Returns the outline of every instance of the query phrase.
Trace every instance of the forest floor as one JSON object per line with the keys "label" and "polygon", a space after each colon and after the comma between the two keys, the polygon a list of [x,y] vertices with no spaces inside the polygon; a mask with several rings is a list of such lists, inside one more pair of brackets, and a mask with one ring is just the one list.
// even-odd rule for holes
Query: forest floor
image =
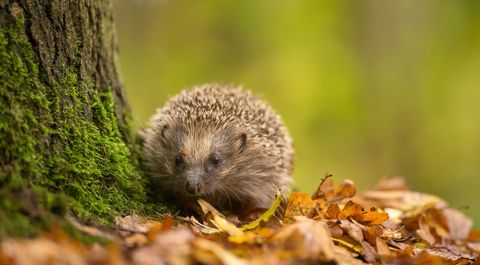
{"label": "forest floor", "polygon": [[0,246],[0,264],[79,264],[213,264],[378,264],[480,264],[480,231],[472,230],[473,222],[457,209],[449,208],[446,202],[435,196],[409,190],[401,178],[383,180],[371,189],[358,194],[352,181],[346,180],[335,187],[331,177],[326,175],[313,195],[294,191],[288,198],[283,198],[279,192],[275,201],[269,209],[251,222],[243,222],[233,215],[224,216],[205,201],[200,200],[198,217],[181,217],[167,214],[162,220],[152,220],[136,215],[117,217],[115,227],[105,227],[83,224],[71,217],[71,222],[80,230],[87,234],[107,239],[103,243],[84,244],[67,236],[61,229],[55,228],[35,238],[29,239],[5,239]]}

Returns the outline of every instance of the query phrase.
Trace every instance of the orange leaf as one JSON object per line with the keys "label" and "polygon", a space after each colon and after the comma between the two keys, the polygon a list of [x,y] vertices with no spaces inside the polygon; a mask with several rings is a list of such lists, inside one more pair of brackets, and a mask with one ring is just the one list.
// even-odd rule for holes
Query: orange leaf
{"label": "orange leaf", "polygon": [[325,218],[328,219],[339,219],[339,215],[341,212],[340,208],[339,208],[338,204],[330,204],[327,209],[326,213],[324,215]]}
{"label": "orange leaf", "polygon": [[357,220],[358,220],[357,218],[362,215],[362,212],[363,210],[360,204],[355,203],[352,201],[348,201],[347,203],[342,210],[342,214],[343,214],[345,218],[352,217],[353,217]]}
{"label": "orange leaf", "polygon": [[335,188],[333,192],[327,199],[330,202],[337,202],[347,198],[352,198],[356,193],[356,189],[352,180],[344,180],[344,182]]}
{"label": "orange leaf", "polygon": [[288,223],[293,222],[293,216],[301,216],[312,217],[315,212],[315,206],[316,204],[307,193],[293,192],[288,199],[288,205],[285,214],[284,221]]}
{"label": "orange leaf", "polygon": [[371,208],[363,212],[362,213],[360,217],[360,218],[356,220],[362,223],[362,224],[370,226],[375,225],[381,224],[382,223],[388,219],[388,214],[384,212],[380,212],[377,208],[373,207],[371,207]]}

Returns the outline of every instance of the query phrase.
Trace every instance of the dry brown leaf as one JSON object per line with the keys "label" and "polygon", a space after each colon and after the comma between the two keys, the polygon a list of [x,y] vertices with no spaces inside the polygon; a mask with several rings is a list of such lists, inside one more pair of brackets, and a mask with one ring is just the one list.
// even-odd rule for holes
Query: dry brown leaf
{"label": "dry brown leaf", "polygon": [[0,260],[4,265],[3,261],[7,260],[8,263],[18,265],[29,265],[33,264],[37,265],[58,264],[72,265],[101,264],[115,264],[110,262],[121,265],[128,264],[117,246],[111,244],[106,247],[95,244],[89,247],[84,246],[77,241],[71,239],[60,230],[57,229],[42,237],[34,239],[12,239],[3,241],[0,246],[1,257]]}
{"label": "dry brown leaf", "polygon": [[326,225],[322,222],[314,221],[303,216],[299,216],[295,218],[296,222],[293,224],[286,227],[281,230],[273,237],[273,241],[282,248],[292,251],[295,256],[303,260],[309,260],[330,261],[334,259],[334,255],[333,246],[330,234]]}
{"label": "dry brown leaf", "polygon": [[340,237],[344,235],[343,230],[340,226],[338,221],[332,222],[334,221],[327,221],[327,224],[329,228],[330,232],[333,238],[334,237]]}
{"label": "dry brown leaf", "polygon": [[115,218],[115,222],[116,224],[119,228],[133,232],[142,233],[146,233],[153,227],[157,226],[161,226],[161,223],[157,221],[150,219],[134,214],[123,217],[117,216]]}
{"label": "dry brown leaf", "polygon": [[421,238],[430,245],[431,245],[435,244],[436,240],[433,234],[431,233],[430,228],[427,224],[425,216],[421,216],[418,223],[419,225],[419,229],[416,230],[416,232],[420,237]]}
{"label": "dry brown leaf", "polygon": [[467,242],[467,247],[474,251],[475,252],[480,253],[480,242]]}
{"label": "dry brown leaf", "polygon": [[337,264],[340,265],[363,265],[368,264],[361,261],[361,260],[354,257],[354,254],[342,247],[336,246],[334,246],[334,250]]}
{"label": "dry brown leaf", "polygon": [[12,264],[23,265],[27,265],[36,264],[40,265],[45,264],[50,264],[53,262],[61,264],[70,264],[74,265],[88,264],[83,256],[87,254],[86,249],[82,249],[74,250],[70,249],[71,246],[60,245],[53,241],[43,238],[33,240],[24,240],[20,239],[16,240],[9,240],[2,243],[1,248],[3,255],[7,257],[15,263]]}
{"label": "dry brown leaf", "polygon": [[332,175],[327,175],[322,181],[316,190],[311,197],[313,200],[319,199],[323,200],[329,203],[334,203],[339,202],[344,199],[354,197],[356,193],[356,189],[353,181],[349,180],[344,180],[341,184],[334,188],[333,181],[330,177]]}
{"label": "dry brown leaf", "polygon": [[219,216],[226,219],[227,218],[214,207],[209,203],[206,201],[202,199],[198,199],[197,201],[201,208],[203,215],[204,219],[212,219],[214,215],[215,216]]}
{"label": "dry brown leaf", "polygon": [[307,193],[296,192],[292,192],[292,193],[288,198],[288,205],[285,213],[284,220],[285,223],[290,223],[294,222],[294,216],[302,216],[311,217],[315,214],[315,210],[316,204]]}
{"label": "dry brown leaf", "polygon": [[341,219],[346,218],[342,215],[340,216],[341,211],[338,205],[339,204],[330,204],[327,209],[325,213],[324,214],[324,218],[329,219]]}
{"label": "dry brown leaf", "polygon": [[321,181],[315,192],[313,193],[311,197],[313,200],[320,199],[326,200],[327,198],[327,194],[331,194],[332,193],[334,189],[333,184],[333,180],[331,179],[332,175],[327,173],[323,179]]}
{"label": "dry brown leaf", "polygon": [[136,247],[145,245],[148,241],[148,237],[143,234],[137,233],[133,233],[133,234],[128,236],[123,239],[124,244],[128,247]]}
{"label": "dry brown leaf", "polygon": [[344,218],[348,218],[351,217],[357,219],[357,220],[362,218],[361,217],[363,210],[360,204],[355,203],[352,201],[348,201],[341,211],[342,215],[343,213]]}
{"label": "dry brown leaf", "polygon": [[356,224],[348,220],[339,220],[340,224],[339,225],[351,238],[359,242],[363,241],[364,239],[363,233],[361,228]]}
{"label": "dry brown leaf", "polygon": [[385,229],[379,226],[371,226],[364,230],[364,236],[366,241],[373,245],[376,243],[376,238],[382,236],[385,230]]}
{"label": "dry brown leaf", "polygon": [[173,219],[172,215],[168,214],[166,215],[165,215],[163,220],[161,224],[160,223],[158,224],[153,225],[148,232],[147,237],[147,238],[149,242],[153,241],[156,236],[160,233],[167,231],[171,229],[173,225]]}
{"label": "dry brown leaf", "polygon": [[211,227],[200,222],[193,216],[188,217],[190,218],[186,218],[186,220],[190,225],[190,226],[195,233],[198,234],[214,234],[222,232],[220,229],[213,227]]}
{"label": "dry brown leaf", "polygon": [[170,264],[187,265],[192,263],[192,250],[191,243],[195,238],[193,233],[188,228],[181,228],[177,229],[172,229],[158,235],[151,244],[133,251],[132,256],[132,260],[134,264],[152,265],[161,264]]}
{"label": "dry brown leaf", "polygon": [[344,180],[341,184],[334,189],[333,194],[329,195],[327,199],[328,202],[331,203],[338,202],[344,199],[350,198],[354,197],[356,193],[356,189],[352,180]]}
{"label": "dry brown leaf", "polygon": [[406,231],[405,227],[401,226],[402,227],[394,228],[385,228],[384,227],[383,232],[380,237],[383,239],[391,240],[395,241],[400,242],[404,241],[410,238],[411,234]]}
{"label": "dry brown leaf", "polygon": [[86,224],[82,224],[75,219],[69,219],[70,223],[77,229],[89,235],[99,237],[103,237],[113,241],[114,237],[112,234],[102,230],[98,227],[85,225]]}
{"label": "dry brown leaf", "polygon": [[382,223],[388,220],[388,214],[384,212],[381,212],[378,208],[372,207],[362,212],[360,216],[356,216],[356,220],[361,223],[368,226],[377,225]]}
{"label": "dry brown leaf", "polygon": [[[457,261],[463,258],[462,256],[458,254],[453,252],[446,248],[428,248],[423,250],[418,249],[414,249],[414,253],[415,251],[418,256],[418,253],[424,251],[431,255],[442,259],[445,260]],[[473,257],[469,257],[472,259],[473,259]]]}
{"label": "dry brown leaf", "polygon": [[422,193],[404,190],[369,190],[362,193],[357,199],[365,206],[373,206],[381,208],[391,208],[400,210],[408,216],[414,216],[430,208],[435,208],[433,207],[441,208],[446,207],[447,204],[442,200],[436,196]]}
{"label": "dry brown leaf", "polygon": [[365,241],[361,241],[360,243],[362,247],[362,255],[366,261],[372,263],[376,260],[377,254],[377,253],[373,247],[367,242]]}
{"label": "dry brown leaf", "polygon": [[391,256],[392,254],[392,253],[389,248],[387,244],[381,238],[377,237],[376,240],[377,253],[381,256]]}
{"label": "dry brown leaf", "polygon": [[443,215],[446,220],[449,232],[449,238],[457,240],[463,240],[467,238],[471,229],[473,225],[473,221],[465,216],[463,213],[457,210],[449,208],[443,209]]}
{"label": "dry brown leaf", "polygon": [[243,265],[247,264],[247,261],[237,257],[232,254],[218,244],[214,242],[202,238],[198,238],[193,241],[193,255],[196,260],[201,264],[212,265],[222,265],[220,264],[229,265]]}

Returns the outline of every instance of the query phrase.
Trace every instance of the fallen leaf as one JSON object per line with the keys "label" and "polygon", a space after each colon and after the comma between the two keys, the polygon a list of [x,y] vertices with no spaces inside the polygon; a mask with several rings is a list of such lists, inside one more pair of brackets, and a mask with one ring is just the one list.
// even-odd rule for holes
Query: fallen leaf
{"label": "fallen leaf", "polygon": [[341,200],[354,197],[356,193],[356,189],[352,180],[344,180],[341,184],[334,189],[333,193],[328,196],[327,198],[327,202],[332,203],[341,201]]}
{"label": "fallen leaf", "polygon": [[334,189],[333,185],[333,181],[331,178],[333,175],[327,173],[321,181],[315,192],[312,194],[311,199],[315,200],[317,199],[321,199],[326,200],[327,198],[327,194],[328,194],[332,193]]}
{"label": "fallen leaf", "polygon": [[375,250],[368,242],[364,241],[360,242],[360,243],[362,247],[362,255],[366,261],[372,263],[376,260],[377,254]]}
{"label": "fallen leaf", "polygon": [[369,226],[376,225],[380,224],[388,220],[388,214],[384,212],[381,212],[378,208],[372,207],[364,211],[363,210],[360,216],[355,216],[356,220],[361,223]]}
{"label": "fallen leaf", "polygon": [[421,216],[418,223],[419,225],[419,229],[416,230],[416,233],[425,241],[430,245],[431,245],[435,244],[436,240],[433,234],[431,233],[430,229],[431,228],[427,225],[425,216]]}
{"label": "fallen leaf", "polygon": [[218,244],[214,242],[202,238],[198,238],[193,241],[193,255],[196,260],[201,264],[214,265],[218,264],[233,265],[244,265],[248,263],[244,260],[233,255],[225,249]]}
{"label": "fallen leaf", "polygon": [[356,189],[353,181],[349,180],[344,180],[341,184],[334,188],[333,184],[333,180],[331,179],[331,175],[327,175],[322,181],[315,192],[312,194],[311,198],[314,200],[320,199],[325,201],[328,203],[335,203],[339,202],[344,199],[354,197],[356,193]]}
{"label": "fallen leaf", "polygon": [[284,222],[287,223],[291,223],[295,221],[295,216],[313,217],[315,210],[316,203],[311,198],[307,193],[296,192],[292,192],[288,199],[288,206],[285,213]]}
{"label": "fallen leaf", "polygon": [[364,205],[369,205],[382,208],[391,208],[401,210],[407,216],[414,216],[430,208],[442,208],[448,206],[445,202],[436,196],[422,193],[404,190],[369,190],[364,192],[359,196],[355,198]]}
{"label": "fallen leaf", "polygon": [[351,238],[359,242],[363,241],[364,239],[363,233],[361,228],[359,226],[352,222],[348,220],[339,220],[340,224],[339,225]]}
{"label": "fallen leaf", "polygon": [[356,241],[349,237],[345,236],[342,236],[333,238],[332,237],[332,241],[339,245],[348,249],[354,253],[358,254],[362,254],[362,246],[358,243],[360,242]]}
{"label": "fallen leaf", "polygon": [[342,215],[343,213],[344,218],[348,218],[351,217],[357,219],[357,220],[362,218],[361,217],[363,210],[360,204],[354,202],[350,200],[351,201],[348,201],[341,211]]}
{"label": "fallen leaf", "polygon": [[382,256],[391,256],[392,254],[388,246],[381,238],[377,237],[376,240],[377,253]]}
{"label": "fallen leaf", "polygon": [[204,234],[214,234],[222,232],[220,229],[203,224],[198,221],[194,216],[189,216],[191,217],[187,218],[188,221],[192,227],[192,228],[196,228],[199,231]]}
{"label": "fallen leaf", "polygon": [[138,233],[134,233],[134,234],[128,236],[123,239],[124,242],[127,247],[136,247],[145,245],[148,241],[148,237],[143,234]]}
{"label": "fallen leaf", "polygon": [[303,260],[322,261],[330,261],[334,259],[334,252],[330,234],[326,225],[322,222],[314,221],[303,216],[299,216],[295,218],[296,222],[280,230],[273,238],[273,242],[280,244],[282,248],[285,248],[293,252],[295,256],[296,256]]}
{"label": "fallen leaf", "polygon": [[340,265],[363,265],[367,264],[358,259],[354,257],[354,255],[343,247],[335,246],[334,245],[334,250],[337,264]]}
{"label": "fallen leaf", "polygon": [[68,219],[73,226],[80,231],[81,231],[89,235],[99,237],[103,237],[108,239],[113,240],[114,236],[113,234],[103,230],[98,227],[86,225],[79,222],[76,218],[70,217],[68,217]]}
{"label": "fallen leaf", "polygon": [[467,238],[471,229],[473,225],[473,221],[465,216],[463,213],[457,210],[449,208],[443,209],[443,214],[448,226],[449,238],[457,240],[463,240]]}
{"label": "fallen leaf", "polygon": [[115,218],[115,222],[118,227],[125,230],[132,232],[144,233],[146,234],[152,227],[161,225],[161,223],[157,221],[150,219],[134,214],[123,217],[117,216]]}
{"label": "fallen leaf", "polygon": [[163,219],[162,223],[160,223],[153,225],[150,229],[147,234],[147,238],[149,242],[153,241],[154,238],[160,233],[170,230],[173,226],[173,218],[171,214],[166,214]]}
{"label": "fallen leaf", "polygon": [[240,237],[238,236],[243,236],[244,233],[243,232],[240,228],[237,227],[233,224],[229,222],[225,219],[219,216],[214,216],[214,218],[209,222],[212,222],[221,232],[225,232],[231,236]]}
{"label": "fallen leaf", "polygon": [[345,218],[343,215],[341,216],[338,215],[342,212],[341,211],[338,205],[338,204],[329,204],[327,210],[324,214],[324,217],[327,219],[341,219]]}
{"label": "fallen leaf", "polygon": [[132,260],[134,264],[152,265],[161,264],[170,264],[187,265],[192,263],[192,248],[191,244],[195,237],[193,233],[188,228],[178,228],[176,229],[172,229],[163,233],[159,234],[151,244],[133,251],[132,255]]}
{"label": "fallen leaf", "polygon": [[198,199],[197,202],[200,206],[203,213],[205,219],[212,218],[212,217],[208,215],[219,216],[221,217],[224,218],[226,217],[221,213],[214,207],[209,203],[206,201],[202,199]]}
{"label": "fallen leaf", "polygon": [[242,231],[253,229],[257,227],[263,222],[265,223],[269,221],[270,218],[274,215],[281,203],[282,199],[282,195],[280,191],[281,190],[277,190],[276,198],[269,209],[262,214],[259,218],[241,227],[240,226],[240,230],[244,230]]}

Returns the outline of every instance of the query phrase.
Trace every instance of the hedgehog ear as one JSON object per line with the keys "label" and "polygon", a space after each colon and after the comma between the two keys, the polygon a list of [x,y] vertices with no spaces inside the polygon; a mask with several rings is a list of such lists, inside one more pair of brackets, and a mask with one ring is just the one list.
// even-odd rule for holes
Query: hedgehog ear
{"label": "hedgehog ear", "polygon": [[168,125],[164,125],[161,129],[160,134],[163,140],[164,137],[165,139],[165,133],[168,128]]}
{"label": "hedgehog ear", "polygon": [[242,133],[238,136],[237,141],[239,148],[238,147],[239,153],[241,153],[246,149],[247,145],[247,135],[246,133]]}

